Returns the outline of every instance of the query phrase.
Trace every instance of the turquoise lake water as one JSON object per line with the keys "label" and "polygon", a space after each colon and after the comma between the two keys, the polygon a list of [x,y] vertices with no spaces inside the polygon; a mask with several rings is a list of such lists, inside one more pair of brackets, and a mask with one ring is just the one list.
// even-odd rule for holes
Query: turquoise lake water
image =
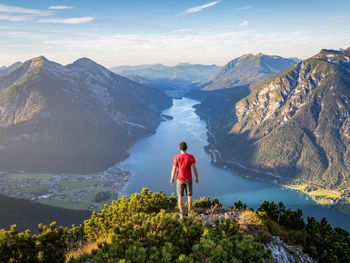
{"label": "turquoise lake water", "polygon": [[154,135],[145,138],[137,142],[129,151],[130,157],[119,165],[122,168],[131,171],[132,175],[126,189],[128,195],[140,191],[143,187],[147,187],[154,191],[163,191],[168,194],[175,193],[175,186],[169,183],[173,157],[179,153],[178,148],[179,142],[186,141],[189,147],[188,152],[195,155],[200,176],[200,184],[194,184],[194,197],[208,196],[219,198],[222,203],[226,206],[232,205],[235,201],[240,200],[252,208],[257,208],[264,200],[268,200],[277,202],[282,201],[287,207],[295,209],[300,207],[304,212],[304,216],[313,216],[319,219],[325,216],[333,226],[340,226],[350,231],[350,217],[339,213],[332,209],[318,205],[313,201],[303,194],[297,191],[284,188],[274,184],[258,181],[240,176],[231,171],[212,166],[210,155],[204,151],[203,147],[208,144],[206,123],[196,114],[193,105],[200,102],[186,98],[174,100],[172,107],[164,111],[164,114],[172,116],[173,119],[162,122]]}

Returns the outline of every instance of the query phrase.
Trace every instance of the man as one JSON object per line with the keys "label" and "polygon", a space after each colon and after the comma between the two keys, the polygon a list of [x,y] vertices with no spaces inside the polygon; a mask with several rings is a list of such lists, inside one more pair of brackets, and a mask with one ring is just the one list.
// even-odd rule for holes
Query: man
{"label": "man", "polygon": [[192,168],[196,179],[196,183],[199,183],[198,170],[197,170],[195,157],[192,155],[187,153],[187,146],[186,142],[181,142],[179,146],[181,153],[175,156],[172,169],[170,183],[174,185],[174,177],[177,176],[176,185],[178,201],[178,206],[180,214],[180,218],[183,219],[183,201],[184,193],[186,190],[188,209],[190,212],[192,208]]}

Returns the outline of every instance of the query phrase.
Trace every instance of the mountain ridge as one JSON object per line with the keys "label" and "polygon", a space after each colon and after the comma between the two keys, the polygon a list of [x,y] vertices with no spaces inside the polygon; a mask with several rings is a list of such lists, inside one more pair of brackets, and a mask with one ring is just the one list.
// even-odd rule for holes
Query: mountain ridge
{"label": "mountain ridge", "polygon": [[160,112],[171,105],[171,100],[162,92],[152,88],[143,86],[126,78],[119,76],[91,60],[84,58],[66,66],[50,61],[41,56],[24,62],[22,66],[5,77],[0,78],[0,136],[1,140],[0,151],[2,169],[31,170],[39,170],[42,165],[43,170],[69,172],[78,171],[83,172],[94,171],[109,167],[127,156],[126,151],[134,141],[139,138],[153,133],[161,120]]}
{"label": "mountain ridge", "polygon": [[230,61],[222,68],[220,72],[206,83],[202,83],[201,86],[202,90],[216,90],[221,89],[230,88],[234,86],[238,86],[249,85],[257,81],[267,77],[275,74],[295,64],[295,61],[277,56],[274,55],[272,56],[261,53],[254,54],[248,53],[234,59]]}
{"label": "mountain ridge", "polygon": [[[350,75],[349,50],[323,50],[317,54],[273,76],[260,81],[252,85],[250,94],[238,101],[230,101],[229,97],[225,99],[225,95],[215,99],[211,98],[204,100],[203,105],[198,107],[198,111],[208,117],[212,127],[209,131],[216,137],[211,142],[211,147],[218,149],[225,160],[239,163],[244,166],[264,172],[279,175],[274,180],[285,180],[288,184],[309,185],[309,192],[319,189],[332,189],[338,191],[340,199],[317,197],[320,202],[336,202],[349,194],[350,185],[349,160],[349,109],[350,95],[349,91]],[[209,113],[216,107],[215,114]]]}

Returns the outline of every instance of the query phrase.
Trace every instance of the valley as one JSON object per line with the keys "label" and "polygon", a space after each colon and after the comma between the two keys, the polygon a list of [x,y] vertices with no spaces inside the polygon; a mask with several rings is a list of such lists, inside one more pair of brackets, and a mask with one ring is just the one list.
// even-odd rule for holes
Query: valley
{"label": "valley", "polygon": [[131,174],[116,167],[113,167],[101,173],[88,175],[64,174],[48,174],[18,173],[3,173],[0,177],[0,193],[11,197],[28,200],[57,207],[78,210],[101,210],[104,204],[109,203],[123,194],[123,190]]}

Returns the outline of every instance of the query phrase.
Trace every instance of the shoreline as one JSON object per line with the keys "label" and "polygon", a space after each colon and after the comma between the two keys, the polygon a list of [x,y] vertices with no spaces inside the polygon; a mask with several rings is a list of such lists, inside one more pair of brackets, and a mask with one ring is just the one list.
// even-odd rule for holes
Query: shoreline
{"label": "shoreline", "polygon": [[350,216],[350,198],[341,195],[343,195],[340,191],[323,188],[307,182],[297,184],[290,179],[278,175],[272,172],[267,172],[246,166],[238,162],[224,160],[221,155],[221,153],[214,145],[211,141],[216,142],[216,137],[212,132],[209,118],[196,109],[195,110],[196,114],[207,124],[208,145],[205,147],[205,151],[210,154],[213,165],[224,169],[228,169],[235,172],[240,176],[251,179],[274,184],[280,186],[280,187],[298,191],[314,201],[317,205],[326,206],[330,208],[334,208],[337,212],[345,215]]}

